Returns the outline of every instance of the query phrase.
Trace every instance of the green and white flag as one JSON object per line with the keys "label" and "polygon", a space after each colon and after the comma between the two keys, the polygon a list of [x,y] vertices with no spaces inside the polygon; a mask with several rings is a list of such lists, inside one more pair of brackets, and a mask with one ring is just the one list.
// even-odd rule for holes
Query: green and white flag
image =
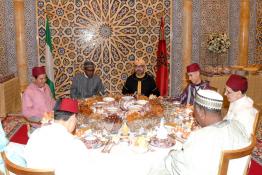
{"label": "green and white flag", "polygon": [[54,77],[54,61],[52,55],[52,41],[50,27],[48,18],[47,17],[46,24],[46,44],[45,63],[47,78],[47,82],[46,82],[49,86],[53,96],[55,99],[55,94]]}

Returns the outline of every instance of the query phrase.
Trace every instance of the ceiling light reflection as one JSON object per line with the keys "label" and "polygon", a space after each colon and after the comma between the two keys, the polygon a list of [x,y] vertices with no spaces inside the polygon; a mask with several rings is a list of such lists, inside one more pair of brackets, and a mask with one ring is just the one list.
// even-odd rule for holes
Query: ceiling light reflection
{"label": "ceiling light reflection", "polygon": [[94,36],[94,32],[88,31],[90,30],[86,30],[84,31],[83,32],[83,39],[86,41],[91,41]]}

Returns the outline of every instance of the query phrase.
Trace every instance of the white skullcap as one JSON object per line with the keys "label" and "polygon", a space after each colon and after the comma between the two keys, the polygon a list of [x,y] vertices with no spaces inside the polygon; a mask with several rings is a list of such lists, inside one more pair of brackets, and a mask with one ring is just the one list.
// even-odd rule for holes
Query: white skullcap
{"label": "white skullcap", "polygon": [[195,99],[195,103],[205,108],[219,110],[223,109],[222,108],[223,102],[223,98],[220,94],[215,91],[209,90],[200,90],[202,89],[198,90]]}

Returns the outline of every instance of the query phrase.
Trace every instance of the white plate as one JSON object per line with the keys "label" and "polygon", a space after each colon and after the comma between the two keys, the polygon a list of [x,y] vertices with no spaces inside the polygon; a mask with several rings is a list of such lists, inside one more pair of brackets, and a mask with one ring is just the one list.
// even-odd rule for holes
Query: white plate
{"label": "white plate", "polygon": [[168,137],[168,138],[164,140],[160,140],[155,137],[154,137],[150,140],[149,144],[154,147],[165,148],[169,148],[175,145],[176,143],[175,139],[171,138],[173,137]]}
{"label": "white plate", "polygon": [[115,101],[115,99],[111,97],[104,97],[103,100],[105,102],[110,102]]}
{"label": "white plate", "polygon": [[82,138],[86,141],[94,141],[98,139],[96,136],[92,135],[87,135]]}
{"label": "white plate", "polygon": [[102,105],[100,106],[105,105],[105,102],[97,102],[93,104],[95,105],[94,106],[98,105],[98,106]]}
{"label": "white plate", "polygon": [[131,111],[140,111],[142,108],[142,106],[138,105],[130,105],[129,107],[128,105],[128,110]]}
{"label": "white plate", "polygon": [[134,97],[132,96],[123,96],[121,99],[125,101],[128,101],[134,99]]}
{"label": "white plate", "polygon": [[148,103],[148,101],[146,100],[138,100],[137,99],[136,104],[144,106],[142,105],[144,105]]}
{"label": "white plate", "polygon": [[174,101],[173,104],[176,105],[181,105],[181,102],[179,101]]}
{"label": "white plate", "polygon": [[109,107],[105,109],[108,110],[106,111],[113,113],[117,112],[119,109],[116,107]]}

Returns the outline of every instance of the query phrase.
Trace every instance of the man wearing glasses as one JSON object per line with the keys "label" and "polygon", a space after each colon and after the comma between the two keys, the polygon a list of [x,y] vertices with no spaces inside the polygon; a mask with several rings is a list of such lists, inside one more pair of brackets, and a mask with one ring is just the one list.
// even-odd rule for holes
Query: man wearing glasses
{"label": "man wearing glasses", "polygon": [[239,75],[232,74],[229,78],[226,83],[225,91],[225,95],[230,103],[229,109],[225,119],[232,119],[237,120],[245,127],[247,134],[251,135],[253,130],[253,125],[254,121],[257,111],[253,106],[253,101],[250,97],[246,96],[246,94],[248,87],[248,83],[246,78]]}
{"label": "man wearing glasses", "polygon": [[80,74],[78,74],[73,78],[70,93],[71,98],[77,99],[81,99],[91,97],[95,95],[104,95],[105,91],[103,84],[101,80],[98,76],[94,74],[95,68],[94,62],[86,61],[84,63],[84,73]]}

